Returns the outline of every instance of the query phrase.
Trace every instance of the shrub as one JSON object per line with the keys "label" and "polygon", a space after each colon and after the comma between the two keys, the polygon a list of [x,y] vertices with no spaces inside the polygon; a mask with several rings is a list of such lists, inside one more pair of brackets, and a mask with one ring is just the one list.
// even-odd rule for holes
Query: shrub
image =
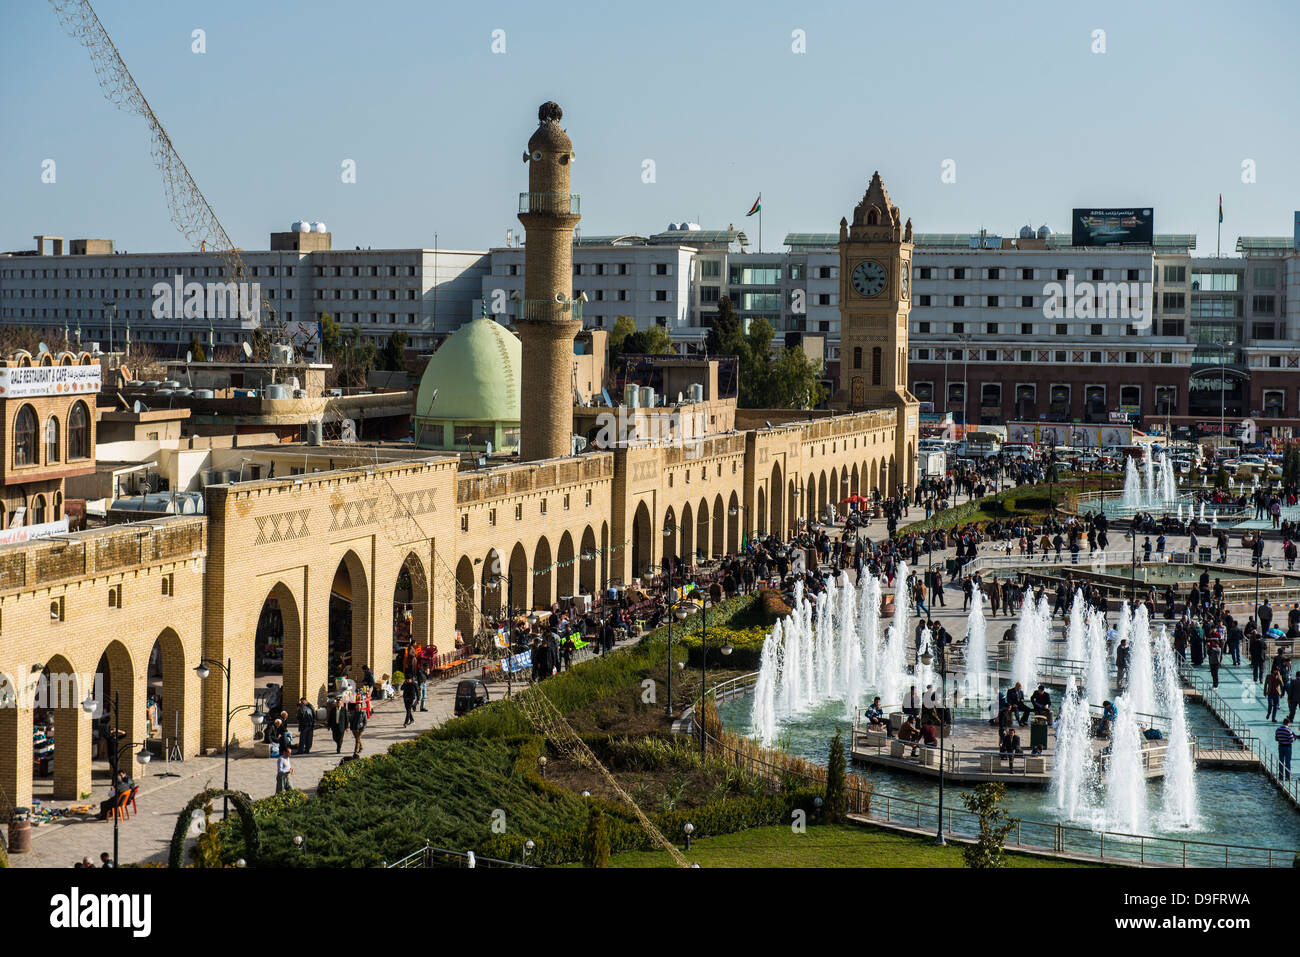
{"label": "shrub", "polygon": [[847,815],[846,766],[841,732],[838,728],[831,740],[827,766],[824,805],[827,822],[831,824],[842,824]]}
{"label": "shrub", "polygon": [[756,601],[764,624],[769,626],[792,613],[792,608],[784,599],[780,591],[772,588],[764,588],[759,590],[756,596]]}
{"label": "shrub", "polygon": [[589,812],[583,842],[583,865],[588,868],[604,868],[608,866],[610,853],[609,840],[603,812],[599,806],[593,806]]}
{"label": "shrub", "polygon": [[1004,863],[1004,839],[1019,821],[1015,818],[1009,818],[1001,808],[1001,802],[1005,795],[1005,785],[1000,783],[978,784],[972,794],[962,794],[962,800],[967,810],[979,816],[979,836],[974,843],[963,847],[963,857],[967,866],[971,868],[1001,868]]}

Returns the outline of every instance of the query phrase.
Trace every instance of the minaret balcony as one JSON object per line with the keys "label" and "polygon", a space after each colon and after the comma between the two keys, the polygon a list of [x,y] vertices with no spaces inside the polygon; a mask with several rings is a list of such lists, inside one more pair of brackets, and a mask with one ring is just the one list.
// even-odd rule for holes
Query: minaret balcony
{"label": "minaret balcony", "polygon": [[568,193],[525,192],[519,194],[518,213],[523,214],[580,215],[580,195]]}
{"label": "minaret balcony", "polygon": [[519,320],[530,321],[583,320],[583,301],[573,299],[561,301],[541,299],[522,299],[514,301],[514,319]]}

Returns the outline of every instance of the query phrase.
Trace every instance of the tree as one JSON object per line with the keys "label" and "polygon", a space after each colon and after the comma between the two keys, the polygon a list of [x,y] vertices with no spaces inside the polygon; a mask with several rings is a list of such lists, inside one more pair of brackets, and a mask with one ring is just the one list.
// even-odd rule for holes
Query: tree
{"label": "tree", "polygon": [[610,847],[607,824],[602,809],[597,806],[592,806],[589,812],[583,839],[583,863],[586,868],[605,868],[609,865]]}
{"label": "tree", "polygon": [[192,360],[196,362],[200,362],[205,361],[206,355],[202,343],[197,335],[192,335],[189,346],[189,350]]}
{"label": "tree", "polygon": [[326,312],[321,314],[319,321],[320,325],[320,355],[323,360],[332,360],[339,352],[342,342],[341,324]]}
{"label": "tree", "polygon": [[619,351],[631,354],[641,354],[660,355],[669,353],[671,349],[671,340],[665,328],[656,324],[644,330],[640,330],[628,336],[623,342],[623,348]]}
{"label": "tree", "polygon": [[962,801],[968,811],[979,816],[979,836],[973,844],[965,846],[962,853],[967,866],[971,868],[1001,868],[1004,864],[1003,848],[1006,837],[1018,823],[1019,818],[1009,818],[1001,808],[1001,802],[1005,795],[1005,785],[1000,783],[977,784],[972,794],[962,794]]}
{"label": "tree", "polygon": [[1220,490],[1227,491],[1230,485],[1228,475],[1225,466],[1220,463],[1215,478],[1215,487]]}
{"label": "tree", "polygon": [[407,333],[402,330],[394,330],[389,336],[381,352],[382,367],[389,371],[406,371],[405,350],[408,339]]}
{"label": "tree", "polygon": [[827,766],[827,774],[824,799],[826,822],[832,824],[842,824],[847,815],[846,766],[841,732],[838,728],[831,740]]}
{"label": "tree", "polygon": [[633,317],[626,315],[620,315],[616,319],[608,338],[608,347],[612,355],[622,351],[625,340],[636,331],[636,325]]}
{"label": "tree", "polygon": [[825,399],[825,391],[820,382],[820,365],[808,359],[800,346],[788,346],[783,348],[777,359],[769,367],[765,393],[766,407],[777,408],[813,409]]}

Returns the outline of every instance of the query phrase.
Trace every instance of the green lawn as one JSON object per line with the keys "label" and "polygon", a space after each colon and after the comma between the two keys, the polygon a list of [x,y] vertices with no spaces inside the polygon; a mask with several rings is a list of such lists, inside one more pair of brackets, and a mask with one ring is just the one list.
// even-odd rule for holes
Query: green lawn
{"label": "green lawn", "polygon": [[[931,839],[895,833],[866,826],[848,825],[839,827],[811,826],[802,834],[795,834],[787,827],[763,827],[694,841],[687,859],[703,867],[744,868],[852,867],[959,868],[964,866],[960,846],[936,847]],[[610,860],[611,867],[644,868],[673,866],[672,860],[663,851],[637,851],[613,855]],[[1015,867],[1075,867],[1088,865],[1031,856],[1008,854],[1008,864]]]}

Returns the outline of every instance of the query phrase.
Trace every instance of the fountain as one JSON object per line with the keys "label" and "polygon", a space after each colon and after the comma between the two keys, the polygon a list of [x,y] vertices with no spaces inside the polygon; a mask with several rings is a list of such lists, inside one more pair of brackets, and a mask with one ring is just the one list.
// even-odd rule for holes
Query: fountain
{"label": "fountain", "polygon": [[1026,595],[1016,629],[1016,645],[1013,658],[1013,680],[1021,683],[1027,694],[1036,685],[1039,659],[1046,656],[1051,626],[1050,606],[1045,595],[1037,603],[1031,595]]}
{"label": "fountain", "polygon": [[1087,610],[1083,589],[1076,589],[1074,594],[1069,621],[1066,631],[1066,659],[1081,661],[1086,661],[1085,639],[1086,619]]}
{"label": "fountain", "polygon": [[1135,712],[1151,714],[1155,711],[1154,655],[1151,643],[1150,625],[1146,605],[1138,606],[1132,617],[1129,638],[1131,648],[1127,693]]}
{"label": "fountain", "polygon": [[972,589],[972,603],[968,617],[965,653],[965,668],[966,692],[968,696],[979,696],[984,690],[988,672],[986,623],[983,606],[983,595],[978,583]]}
{"label": "fountain", "polygon": [[1168,826],[1190,829],[1198,829],[1197,794],[1192,748],[1187,726],[1186,704],[1172,646],[1166,630],[1162,624],[1154,642],[1159,683],[1161,708],[1171,718],[1162,787],[1162,809]]}
{"label": "fountain", "polygon": [[1085,634],[1085,641],[1087,668],[1086,696],[1089,703],[1100,704],[1110,697],[1108,662],[1106,643],[1106,622],[1103,614],[1089,609]]}
{"label": "fountain", "polygon": [[1106,811],[1108,827],[1131,834],[1144,833],[1147,815],[1147,788],[1142,762],[1142,740],[1134,708],[1126,694],[1116,700],[1117,717],[1112,730],[1111,749],[1105,773]]}
{"label": "fountain", "polygon": [[780,657],[783,643],[781,622],[777,621],[764,643],[760,660],[759,675],[754,687],[753,734],[764,747],[770,747],[774,744],[777,733],[777,676],[780,671]]}
{"label": "fountain", "polygon": [[1067,820],[1080,821],[1092,816],[1086,813],[1093,804],[1098,783],[1090,736],[1090,717],[1086,701],[1081,699],[1074,677],[1070,676],[1067,681],[1056,739],[1056,749],[1051,787],[1058,809]]}
{"label": "fountain", "polygon": [[879,579],[870,575],[865,575],[865,583],[860,583],[858,594],[859,601],[858,618],[859,640],[865,647],[863,658],[864,681],[868,687],[876,687],[882,653],[881,640],[879,629],[882,589]]}
{"label": "fountain", "polygon": [[1128,458],[1126,462],[1124,487],[1121,502],[1125,508],[1139,508],[1142,503],[1142,495],[1137,467],[1133,458]]}

